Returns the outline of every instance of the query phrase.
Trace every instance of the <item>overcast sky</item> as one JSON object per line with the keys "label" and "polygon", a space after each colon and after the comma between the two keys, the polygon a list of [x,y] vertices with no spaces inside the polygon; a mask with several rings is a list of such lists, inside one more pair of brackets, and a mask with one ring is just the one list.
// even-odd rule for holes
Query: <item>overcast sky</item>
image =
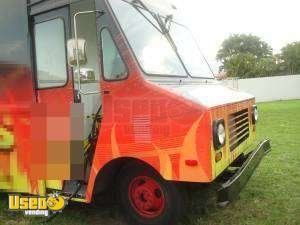
{"label": "overcast sky", "polygon": [[216,70],[217,66],[215,59],[216,54],[222,43],[225,38],[234,33],[250,33],[259,36],[273,47],[275,53],[278,53],[282,47],[288,43],[295,41],[300,41],[300,29],[299,25],[300,17],[300,0],[210,0],[170,0],[175,3],[181,15],[182,19],[192,30],[199,42],[202,51]]}

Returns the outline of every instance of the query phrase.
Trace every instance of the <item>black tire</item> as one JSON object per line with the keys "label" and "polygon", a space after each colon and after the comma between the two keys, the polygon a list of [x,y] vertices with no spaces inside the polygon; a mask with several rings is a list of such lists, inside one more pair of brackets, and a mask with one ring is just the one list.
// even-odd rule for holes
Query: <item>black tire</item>
{"label": "black tire", "polygon": [[[184,207],[183,194],[175,183],[165,181],[159,174],[152,169],[142,165],[136,165],[123,168],[118,178],[119,194],[119,198],[122,210],[127,220],[129,225],[176,225],[179,221],[184,211]],[[151,178],[156,184],[160,186],[161,194],[156,193],[160,191],[155,191],[155,198],[164,198],[164,205],[163,210],[155,213],[155,215],[147,216],[142,215],[136,207],[133,198],[130,194],[132,183],[135,182],[135,179],[140,179],[140,177],[147,179],[151,182]]]}

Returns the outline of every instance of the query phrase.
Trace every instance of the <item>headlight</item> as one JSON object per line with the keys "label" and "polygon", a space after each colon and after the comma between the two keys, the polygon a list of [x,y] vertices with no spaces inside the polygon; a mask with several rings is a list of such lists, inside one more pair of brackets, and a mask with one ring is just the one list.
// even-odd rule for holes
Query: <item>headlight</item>
{"label": "headlight", "polygon": [[215,121],[213,125],[213,136],[214,146],[215,150],[218,150],[225,145],[226,139],[225,123],[224,120],[217,120],[219,121]]}
{"label": "headlight", "polygon": [[252,116],[252,120],[253,124],[256,124],[259,118],[259,114],[258,109],[256,105],[254,105],[253,108]]}

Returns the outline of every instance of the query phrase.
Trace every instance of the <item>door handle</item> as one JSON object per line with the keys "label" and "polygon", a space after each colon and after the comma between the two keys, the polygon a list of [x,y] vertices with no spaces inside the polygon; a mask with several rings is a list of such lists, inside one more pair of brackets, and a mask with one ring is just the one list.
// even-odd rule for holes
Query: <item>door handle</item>
{"label": "door handle", "polygon": [[109,90],[105,90],[104,89],[103,94],[106,95],[110,94],[110,91]]}

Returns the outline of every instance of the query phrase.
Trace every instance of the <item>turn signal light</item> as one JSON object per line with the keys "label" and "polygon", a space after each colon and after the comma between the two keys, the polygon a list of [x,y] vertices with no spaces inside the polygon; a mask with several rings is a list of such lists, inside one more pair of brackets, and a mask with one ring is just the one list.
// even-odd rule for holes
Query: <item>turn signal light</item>
{"label": "turn signal light", "polygon": [[196,160],[185,160],[185,164],[188,166],[189,166],[193,167],[198,166],[198,161]]}
{"label": "turn signal light", "polygon": [[215,157],[215,161],[218,162],[222,159],[222,152],[217,152],[219,153],[216,153]]}

